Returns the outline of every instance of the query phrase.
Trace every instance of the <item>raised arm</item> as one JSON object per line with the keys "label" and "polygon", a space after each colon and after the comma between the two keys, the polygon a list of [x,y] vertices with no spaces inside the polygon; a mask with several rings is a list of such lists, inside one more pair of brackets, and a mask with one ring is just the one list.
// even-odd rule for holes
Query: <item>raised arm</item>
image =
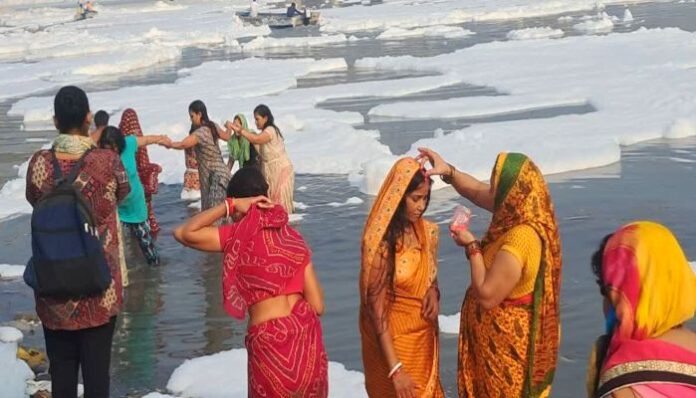
{"label": "raised arm", "polygon": [[464,172],[458,170],[452,165],[448,163],[436,152],[427,148],[418,148],[420,154],[418,158],[430,163],[433,167],[427,172],[429,176],[440,175],[443,181],[449,184],[462,196],[481,208],[492,212],[494,204],[494,195],[489,184],[483,182]]}
{"label": "raised arm", "polygon": [[271,141],[272,139],[271,133],[265,128],[261,133],[257,134],[251,132],[231,122],[227,122],[226,125],[227,128],[239,134],[248,140],[251,144],[256,145],[263,145]]}

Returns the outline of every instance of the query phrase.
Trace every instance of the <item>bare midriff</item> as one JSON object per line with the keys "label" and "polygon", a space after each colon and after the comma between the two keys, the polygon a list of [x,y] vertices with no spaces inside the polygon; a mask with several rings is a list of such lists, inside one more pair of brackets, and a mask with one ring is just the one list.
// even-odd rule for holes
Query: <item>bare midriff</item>
{"label": "bare midriff", "polygon": [[248,327],[250,327],[264,322],[279,318],[285,317],[291,314],[294,306],[299,300],[303,298],[302,294],[295,293],[293,294],[276,296],[256,303],[249,308],[249,318]]}

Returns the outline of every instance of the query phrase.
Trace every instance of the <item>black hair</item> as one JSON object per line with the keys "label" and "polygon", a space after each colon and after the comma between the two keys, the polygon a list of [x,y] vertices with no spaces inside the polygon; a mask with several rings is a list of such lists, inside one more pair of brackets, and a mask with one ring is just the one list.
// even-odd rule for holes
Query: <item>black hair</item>
{"label": "black hair", "polygon": [[108,125],[109,118],[109,114],[105,111],[104,110],[100,110],[95,113],[94,118],[94,122],[96,127],[104,127]]}
{"label": "black hair", "polygon": [[81,89],[75,86],[65,86],[59,90],[54,99],[54,115],[56,119],[57,128],[61,134],[68,134],[75,129],[81,129],[84,125],[85,120],[90,111],[88,99],[86,93]]}
{"label": "black hair", "polygon": [[411,180],[385,233],[384,239],[387,244],[387,279],[388,283],[387,290],[389,298],[393,302],[395,298],[395,293],[394,289],[395,281],[396,258],[397,247],[402,241],[405,230],[409,223],[406,212],[406,199],[408,194],[414,191],[428,178],[429,183],[429,190],[426,199],[426,203],[425,210],[427,210],[430,201],[432,181],[421,172],[417,172]]}
{"label": "black hair", "polygon": [[115,150],[120,154],[124,152],[126,144],[124,136],[119,128],[112,126],[107,126],[102,133],[99,140],[98,144],[100,148],[105,149],[111,149]]}
{"label": "black hair", "polygon": [[[206,105],[200,100],[194,100],[189,106],[188,111],[192,113],[197,113],[201,114],[201,121],[203,126],[207,126],[211,131],[211,133],[216,144],[219,138],[218,131],[216,125],[209,118]],[[197,128],[192,122],[190,133],[193,133]]]}
{"label": "black hair", "polygon": [[254,109],[253,114],[256,115],[267,118],[267,120],[264,126],[261,126],[262,131],[263,130],[270,126],[273,127],[281,138],[284,138],[279,128],[275,124],[274,117],[271,111],[267,105],[261,104]]}
{"label": "black hair", "polygon": [[257,167],[243,167],[236,172],[231,178],[227,187],[227,197],[244,198],[259,196],[264,196],[268,194],[269,186],[261,172]]}
{"label": "black hair", "polygon": [[608,234],[601,240],[598,249],[592,254],[591,261],[591,265],[592,271],[595,277],[600,289],[600,293],[605,297],[606,293],[602,278],[603,261],[603,257],[606,246],[609,240],[614,234]]}

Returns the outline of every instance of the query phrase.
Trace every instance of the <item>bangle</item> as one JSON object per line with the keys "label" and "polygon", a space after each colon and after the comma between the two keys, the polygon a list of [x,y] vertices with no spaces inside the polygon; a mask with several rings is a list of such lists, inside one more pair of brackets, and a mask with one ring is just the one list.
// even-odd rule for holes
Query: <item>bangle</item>
{"label": "bangle", "polygon": [[388,375],[388,378],[392,378],[402,367],[403,366],[402,362],[398,362],[398,363],[394,365],[394,366],[391,370]]}
{"label": "bangle", "polygon": [[445,176],[445,175],[440,176],[441,180],[447,184],[451,184],[456,170],[453,165],[449,164],[448,163],[449,169],[449,175]]}
{"label": "bangle", "polygon": [[234,213],[234,199],[232,198],[227,198],[225,199],[226,213],[226,218],[229,218],[230,216],[230,208]]}
{"label": "bangle", "polygon": [[478,254],[482,254],[481,246],[479,241],[475,240],[465,245],[465,249],[466,257],[470,260],[472,256]]}

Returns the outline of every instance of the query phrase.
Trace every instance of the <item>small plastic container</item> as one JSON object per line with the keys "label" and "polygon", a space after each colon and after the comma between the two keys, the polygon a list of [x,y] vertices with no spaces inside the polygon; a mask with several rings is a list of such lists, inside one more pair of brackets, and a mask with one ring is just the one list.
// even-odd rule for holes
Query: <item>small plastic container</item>
{"label": "small plastic container", "polygon": [[458,205],[455,209],[450,225],[450,229],[454,231],[468,230],[472,214],[470,209],[462,205]]}

